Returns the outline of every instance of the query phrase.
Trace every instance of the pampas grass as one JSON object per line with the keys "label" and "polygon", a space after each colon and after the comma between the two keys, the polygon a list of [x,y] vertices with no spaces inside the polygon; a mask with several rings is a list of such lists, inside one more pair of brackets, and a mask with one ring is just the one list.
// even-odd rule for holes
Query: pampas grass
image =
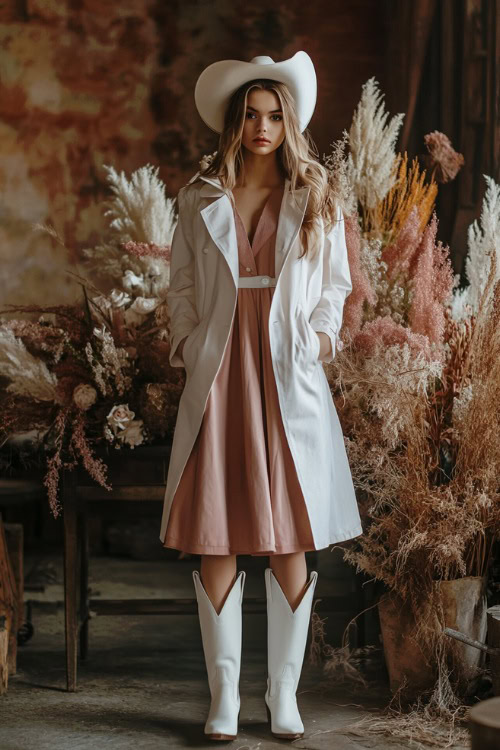
{"label": "pampas grass", "polygon": [[410,168],[408,168],[408,158],[406,152],[402,157],[399,165],[397,178],[382,201],[380,201],[374,209],[371,221],[371,231],[384,238],[387,245],[398,235],[408,219],[411,213],[416,211],[418,218],[418,231],[422,232],[430,219],[437,194],[437,185],[432,179],[430,183],[425,182],[426,172],[420,170],[417,158],[414,159]]}
{"label": "pampas grass", "polygon": [[[341,336],[345,345],[325,368],[340,419],[365,533],[343,546],[345,559],[372,579],[378,580],[410,610],[415,622],[415,635],[424,654],[436,666],[438,678],[426,713],[417,708],[406,729],[396,723],[404,734],[417,720],[454,722],[453,712],[459,705],[459,685],[450,673],[448,658],[451,647],[442,634],[444,620],[438,583],[466,576],[485,576],[491,559],[493,542],[500,530],[500,442],[498,436],[500,393],[500,315],[498,258],[500,238],[500,188],[489,178],[480,223],[474,222],[469,231],[468,289],[457,292],[448,248],[437,241],[438,220],[433,211],[438,187],[414,161],[410,168],[406,154],[400,157],[392,150],[399,121],[384,132],[386,118],[373,79],[363,88],[362,99],[353,119],[349,138],[335,144],[325,163],[327,168],[340,170],[337,181],[346,196],[355,195],[353,215],[346,217],[346,240],[354,289],[345,302]],[[370,156],[376,142],[387,157],[384,163]],[[340,665],[338,654],[331,654],[331,666]],[[356,152],[345,155],[345,145]],[[461,159],[452,155],[457,169]]]}
{"label": "pampas grass", "polygon": [[480,221],[474,221],[468,231],[468,252],[465,265],[466,277],[469,283],[463,290],[458,290],[454,297],[452,305],[453,316],[458,320],[463,320],[477,311],[479,300],[486,284],[494,256],[496,268],[496,280],[500,279],[500,186],[490,177],[485,174],[486,190],[482,206]]}
{"label": "pampas grass", "polygon": [[105,205],[104,216],[109,220],[109,235],[103,243],[93,248],[84,248],[83,253],[88,271],[103,281],[135,296],[165,296],[169,285],[170,246],[176,223],[175,200],[166,197],[164,184],[158,176],[158,169],[148,165],[133,172],[129,180],[123,172],[119,173],[111,166],[104,165],[107,180],[113,196]]}
{"label": "pampas grass", "polygon": [[57,402],[57,379],[54,374],[50,372],[46,365],[41,359],[30,354],[21,340],[17,338],[10,328],[2,326],[0,330],[0,375],[10,381],[6,387],[7,390],[19,396],[28,396],[33,400]]}
{"label": "pampas grass", "polygon": [[360,103],[355,111],[349,132],[348,178],[365,217],[369,215],[385,197],[396,181],[399,156],[395,154],[394,148],[403,119],[403,114],[396,115],[387,122],[388,115],[383,106],[383,95],[380,91],[376,79],[372,77],[363,85]]}
{"label": "pampas grass", "polygon": [[129,181],[123,171],[119,173],[111,166],[103,165],[113,195],[104,214],[110,221],[110,229],[119,236],[121,242],[152,243],[158,246],[170,245],[175,221],[174,201],[165,197],[165,186],[158,176],[159,168],[147,165],[135,171]]}

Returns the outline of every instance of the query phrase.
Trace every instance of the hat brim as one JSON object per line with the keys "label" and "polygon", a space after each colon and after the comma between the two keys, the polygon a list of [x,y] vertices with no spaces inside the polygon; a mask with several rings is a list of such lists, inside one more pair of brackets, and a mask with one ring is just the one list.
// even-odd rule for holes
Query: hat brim
{"label": "hat brim", "polygon": [[262,64],[233,60],[218,61],[210,65],[202,72],[197,81],[194,94],[196,107],[204,123],[218,134],[223,131],[225,111],[230,97],[241,85],[251,80],[262,78],[279,81],[287,85],[294,99],[301,132],[307,127],[315,108],[317,93],[317,80],[313,63],[307,52],[299,51],[290,58],[281,62]]}

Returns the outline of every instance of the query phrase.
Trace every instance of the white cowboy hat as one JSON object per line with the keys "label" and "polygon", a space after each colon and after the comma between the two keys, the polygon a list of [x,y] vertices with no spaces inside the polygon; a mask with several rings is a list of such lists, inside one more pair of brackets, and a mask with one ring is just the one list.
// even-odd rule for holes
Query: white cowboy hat
{"label": "white cowboy hat", "polygon": [[254,79],[270,79],[286,83],[294,99],[301,132],[306,128],[312,116],[316,104],[317,82],[314,65],[309,55],[303,51],[298,51],[290,58],[281,62],[274,62],[270,56],[256,56],[249,62],[234,60],[226,60],[215,62],[203,70],[197,81],[194,94],[196,106],[203,121],[215,132],[222,133],[225,113],[230,96],[244,83]]}

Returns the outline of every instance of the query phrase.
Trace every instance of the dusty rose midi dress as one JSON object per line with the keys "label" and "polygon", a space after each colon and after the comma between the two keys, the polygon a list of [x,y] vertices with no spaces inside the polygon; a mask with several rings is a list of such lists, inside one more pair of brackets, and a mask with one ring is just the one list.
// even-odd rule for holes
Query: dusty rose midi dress
{"label": "dusty rose midi dress", "polygon": [[[172,502],[163,546],[198,554],[240,554],[263,555],[315,550],[307,510],[283,427],[271,357],[268,322],[274,286],[253,288],[239,287],[235,316],[221,365],[211,388],[200,429]],[[251,244],[241,217],[233,206],[238,246],[240,276],[268,275],[274,277],[274,258],[277,226],[283,194],[283,186],[272,191],[262,212]]]}

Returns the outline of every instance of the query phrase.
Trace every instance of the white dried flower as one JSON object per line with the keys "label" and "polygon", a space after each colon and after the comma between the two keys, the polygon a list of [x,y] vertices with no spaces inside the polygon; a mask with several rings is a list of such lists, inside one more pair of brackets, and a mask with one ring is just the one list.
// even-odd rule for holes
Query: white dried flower
{"label": "white dried flower", "polygon": [[465,264],[466,275],[469,285],[464,289],[457,289],[454,294],[451,305],[452,316],[456,320],[462,320],[469,317],[477,312],[479,301],[484,290],[491,267],[491,257],[494,253],[496,257],[496,279],[500,279],[500,187],[491,177],[484,175],[487,186],[483,201],[480,222],[474,221],[468,228],[468,252]]}
{"label": "white dried flower", "polygon": [[210,155],[203,155],[203,156],[199,163],[200,167],[200,171],[205,171],[212,162],[217,154],[217,151],[215,151]]}
{"label": "white dried flower", "polygon": [[111,334],[103,323],[102,327],[94,327],[93,332],[94,336],[101,342],[101,350],[102,364],[94,357],[94,353],[90,342],[88,342],[85,349],[89,363],[92,368],[95,379],[103,394],[106,395],[108,391],[111,391],[110,381],[114,379],[117,391],[121,396],[131,385],[131,377],[123,373],[122,368],[127,365],[127,354],[123,348],[117,348]]}
{"label": "white dried flower", "polygon": [[26,348],[21,339],[17,338],[9,328],[0,326],[0,375],[11,381],[6,387],[8,391],[40,401],[58,401],[56,389],[57,383],[57,378],[47,367],[43,361],[30,353]]}
{"label": "white dried flower", "polygon": [[161,246],[171,244],[175,221],[174,200],[165,197],[165,185],[158,176],[159,168],[148,164],[133,172],[129,182],[123,171],[119,175],[112,166],[104,166],[114,198],[110,201],[105,216],[111,218],[110,228],[119,234],[121,242],[129,241],[151,243]]}
{"label": "white dried flower", "polygon": [[130,308],[132,310],[142,315],[147,315],[154,311],[157,308],[161,301],[160,299],[140,297],[137,297],[134,301]]}
{"label": "white dried flower", "polygon": [[135,274],[131,269],[127,269],[123,275],[122,280],[123,285],[125,289],[129,292],[133,292],[144,293],[146,287],[144,277],[142,274],[140,275]]}
{"label": "white dried flower", "polygon": [[141,324],[146,316],[155,310],[162,300],[151,298],[137,297],[129,308],[124,312],[124,319],[126,324],[132,326],[136,326]]}
{"label": "white dried flower", "polygon": [[103,428],[103,433],[107,441],[113,444],[115,440],[115,436],[113,432],[106,423]]}
{"label": "white dried flower", "polygon": [[126,404],[115,405],[111,410],[107,416],[107,421],[116,436],[121,430],[124,430],[133,420],[135,416],[135,411],[129,410],[128,403]]}
{"label": "white dried flower", "polygon": [[384,198],[395,183],[397,178],[398,157],[395,151],[395,145],[404,115],[401,113],[396,115],[386,124],[388,116],[382,103],[383,96],[379,90],[377,81],[373,76],[363,85],[361,99],[354,114],[348,137],[350,150],[348,157],[348,172],[349,182],[361,205],[366,209],[373,209]]}
{"label": "white dried flower", "polygon": [[111,290],[109,295],[109,299],[111,306],[115,309],[119,309],[129,304],[132,298],[124,291],[115,288]]}
{"label": "white dried flower", "polygon": [[142,427],[143,423],[143,420],[132,420],[123,431],[117,434],[118,439],[132,448],[144,442],[144,436]]}

